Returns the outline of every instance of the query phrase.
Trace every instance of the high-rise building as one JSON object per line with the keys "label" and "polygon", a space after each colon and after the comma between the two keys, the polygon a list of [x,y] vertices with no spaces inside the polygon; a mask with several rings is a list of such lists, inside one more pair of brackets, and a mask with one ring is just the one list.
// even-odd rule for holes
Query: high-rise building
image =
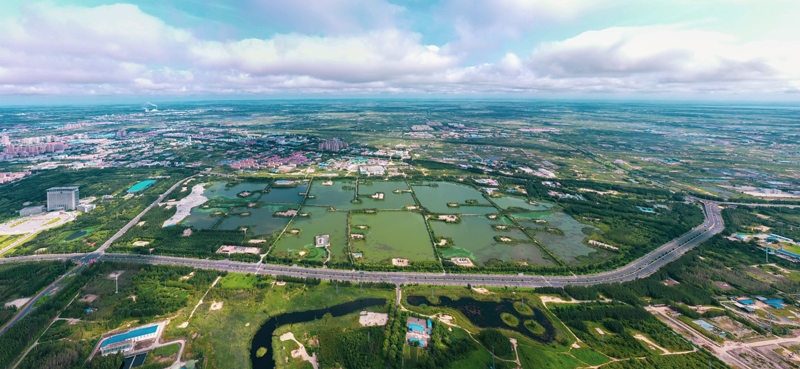
{"label": "high-rise building", "polygon": [[79,186],[71,186],[69,187],[55,187],[47,189],[47,211],[62,210],[75,210],[79,203]]}
{"label": "high-rise building", "polygon": [[334,140],[329,140],[319,143],[318,148],[321,151],[338,151],[349,148],[349,146],[347,143],[339,139],[332,139]]}

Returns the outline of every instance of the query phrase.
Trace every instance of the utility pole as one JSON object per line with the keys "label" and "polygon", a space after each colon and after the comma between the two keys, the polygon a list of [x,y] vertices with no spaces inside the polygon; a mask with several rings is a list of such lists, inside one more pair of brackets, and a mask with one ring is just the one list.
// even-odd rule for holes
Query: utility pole
{"label": "utility pole", "polygon": [[768,262],[769,248],[767,247],[765,247],[765,263],[770,263]]}
{"label": "utility pole", "polygon": [[119,293],[118,292],[118,275],[115,275],[115,294]]}

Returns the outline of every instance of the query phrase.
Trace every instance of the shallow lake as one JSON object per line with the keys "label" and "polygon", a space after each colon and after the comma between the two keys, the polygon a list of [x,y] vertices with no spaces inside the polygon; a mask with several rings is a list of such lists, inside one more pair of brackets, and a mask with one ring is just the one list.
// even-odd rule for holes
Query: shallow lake
{"label": "shallow lake", "polygon": [[[580,223],[569,215],[559,211],[554,212],[544,212],[517,214],[513,215],[523,226],[533,228],[536,232],[534,237],[552,252],[557,257],[566,263],[575,265],[581,263],[576,259],[580,256],[587,256],[597,250],[586,245],[582,242],[588,237],[588,234],[583,232],[583,228],[590,228],[592,232],[598,230],[588,225]],[[556,228],[562,230],[564,235],[549,233],[546,230],[547,227]],[[547,221],[546,225],[539,223],[535,223],[535,219],[543,219]]]}
{"label": "shallow lake", "polygon": [[193,208],[188,217],[180,223],[183,227],[188,227],[190,226],[196,229],[207,230],[212,228],[222,217],[222,215],[212,215],[217,212],[224,213],[228,210],[221,208],[210,208],[206,209],[200,208]]}
{"label": "shallow lake", "polygon": [[[376,181],[367,184],[359,183],[358,188],[359,199],[362,201],[359,208],[373,209],[402,209],[406,206],[416,204],[410,192],[394,193],[395,190],[407,191],[409,189],[405,182],[395,181]],[[379,200],[373,199],[369,196],[379,192],[384,193],[384,200]]]}
{"label": "shallow lake", "polygon": [[[308,198],[305,203],[307,205],[315,205],[329,207],[333,207],[340,210],[346,210],[358,208],[358,204],[352,204],[351,201],[355,199],[355,187],[356,185],[354,181],[340,180],[333,180],[333,185],[322,185],[323,181],[313,181],[309,194],[317,197],[315,198]],[[344,189],[341,187],[347,187],[351,189]]]}
{"label": "shallow lake", "polygon": [[269,192],[260,197],[258,202],[271,203],[302,203],[304,196],[299,193],[304,193],[308,188],[308,184],[303,183],[298,185],[295,187],[274,187],[269,189]]}
{"label": "shallow lake", "polygon": [[255,200],[260,194],[260,191],[264,190],[267,186],[267,183],[241,183],[228,187],[227,182],[214,182],[211,186],[204,191],[203,195],[208,198],[219,197],[224,197],[230,199],[241,199],[236,195],[246,191],[252,194],[245,199]]}
{"label": "shallow lake", "polygon": [[237,209],[237,213],[250,212],[249,216],[242,216],[235,214],[229,216],[222,220],[216,229],[221,230],[237,230],[241,227],[246,227],[255,234],[260,235],[270,234],[274,232],[282,230],[289,222],[291,218],[279,217],[274,217],[273,214],[279,211],[283,211],[287,209],[296,209],[296,207],[278,204],[262,204],[260,208],[245,208]]}
{"label": "shallow lake", "polygon": [[375,214],[351,214],[351,226],[366,225],[370,228],[366,230],[351,229],[355,232],[365,234],[365,240],[351,240],[351,248],[353,252],[363,251],[364,261],[374,263],[393,258],[405,258],[413,261],[428,260],[436,260],[424,220],[421,214],[407,211],[390,212],[379,212]]}
{"label": "shallow lake", "polygon": [[550,203],[546,202],[538,202],[536,205],[530,204],[523,198],[508,196],[505,196],[497,198],[490,199],[496,204],[503,209],[508,209],[514,207],[532,211],[541,211],[550,209],[554,206]]}
{"label": "shallow lake", "polygon": [[[497,212],[497,209],[492,206],[477,189],[464,185],[447,182],[432,182],[424,184],[437,184],[438,187],[423,185],[412,185],[415,194],[420,203],[431,212],[445,214],[484,214]],[[462,206],[468,200],[475,200],[480,204],[491,205],[486,207],[476,206]],[[448,207],[447,203],[452,203],[463,204],[459,207]]]}
{"label": "shallow lake", "polygon": [[[525,261],[532,265],[555,265],[552,261],[546,258],[543,251],[529,239],[529,237],[520,230],[510,221],[504,217],[499,220],[490,220],[483,216],[462,216],[460,224],[447,223],[440,221],[430,221],[431,228],[436,236],[451,238],[454,244],[451,248],[441,248],[443,257],[447,259],[454,257],[469,257],[478,265],[482,265],[492,259],[504,261],[512,260]],[[510,244],[499,242],[494,239],[495,236],[503,236],[522,241],[518,243]],[[504,225],[509,228],[505,231],[498,231],[492,228],[492,224]]]}
{"label": "shallow lake", "polygon": [[[301,212],[306,212],[311,215],[308,217],[296,217],[291,226],[292,229],[300,229],[302,233],[295,235],[285,233],[273,251],[277,256],[296,256],[298,251],[305,249],[311,249],[315,248],[315,239],[317,235],[329,234],[330,245],[329,249],[332,253],[332,260],[336,260],[337,257],[347,258],[347,212],[330,212],[322,207],[304,207]],[[324,250],[319,250],[319,259],[325,260],[325,254]]]}

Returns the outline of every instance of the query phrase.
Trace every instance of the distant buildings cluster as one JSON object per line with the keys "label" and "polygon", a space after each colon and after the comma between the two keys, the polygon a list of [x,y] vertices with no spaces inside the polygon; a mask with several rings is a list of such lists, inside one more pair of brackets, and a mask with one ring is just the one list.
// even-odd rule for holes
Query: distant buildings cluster
{"label": "distant buildings cluster", "polygon": [[333,139],[331,140],[323,141],[318,144],[318,150],[323,151],[332,151],[337,152],[343,150],[350,148],[349,147],[348,143],[343,141],[339,139]]}

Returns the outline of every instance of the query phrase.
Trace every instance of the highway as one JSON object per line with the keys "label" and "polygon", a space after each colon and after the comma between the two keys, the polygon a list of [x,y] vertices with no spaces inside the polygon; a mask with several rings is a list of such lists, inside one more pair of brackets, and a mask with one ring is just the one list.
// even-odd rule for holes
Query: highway
{"label": "highway", "polygon": [[[723,230],[724,225],[718,204],[710,201],[701,201],[705,217],[704,222],[690,231],[654,250],[629,264],[613,270],[592,274],[564,276],[525,275],[521,273],[516,275],[406,272],[380,272],[315,268],[269,264],[163,256],[105,253],[105,249],[115,240],[136,224],[144,213],[164,199],[177,185],[175,185],[93,253],[63,254],[46,254],[4,258],[0,258],[0,263],[27,262],[54,260],[72,260],[84,266],[94,261],[105,261],[182,266],[231,272],[265,275],[311,278],[356,282],[386,282],[395,284],[460,285],[507,287],[561,287],[569,285],[591,285],[631,281],[651,275],[665,265],[677,259],[685,253]],[[76,267],[49,286],[36,296],[4,327],[0,330],[0,334],[12,324],[25,316],[40,297],[52,292],[55,287],[69,275],[81,269]]]}
{"label": "highway", "polygon": [[630,263],[617,269],[599,273],[573,276],[504,275],[484,274],[455,274],[412,272],[377,272],[301,267],[272,264],[261,264],[223,260],[213,260],[176,257],[95,252],[87,254],[51,254],[16,257],[0,259],[0,263],[28,261],[61,260],[70,259],[85,263],[91,260],[185,266],[233,272],[327,279],[357,282],[387,282],[397,284],[417,283],[435,285],[471,285],[536,287],[549,286],[560,287],[568,285],[593,285],[603,283],[625,282],[649,276],[668,263],[675,260],[688,251],[723,230],[724,226],[718,206],[711,202],[703,202],[705,221],[699,226]]}
{"label": "highway", "polygon": [[99,260],[107,261],[189,266],[197,268],[236,272],[338,280],[356,282],[387,282],[397,284],[459,285],[539,287],[547,286],[560,287],[568,285],[592,285],[606,283],[624,282],[649,276],[668,263],[675,260],[685,253],[724,229],[719,207],[712,203],[704,203],[705,221],[699,226],[631,263],[617,269],[599,273],[574,276],[503,275],[481,274],[454,274],[411,272],[377,272],[300,267],[270,264],[258,264],[225,260],[202,260],[176,257],[105,253]]}

